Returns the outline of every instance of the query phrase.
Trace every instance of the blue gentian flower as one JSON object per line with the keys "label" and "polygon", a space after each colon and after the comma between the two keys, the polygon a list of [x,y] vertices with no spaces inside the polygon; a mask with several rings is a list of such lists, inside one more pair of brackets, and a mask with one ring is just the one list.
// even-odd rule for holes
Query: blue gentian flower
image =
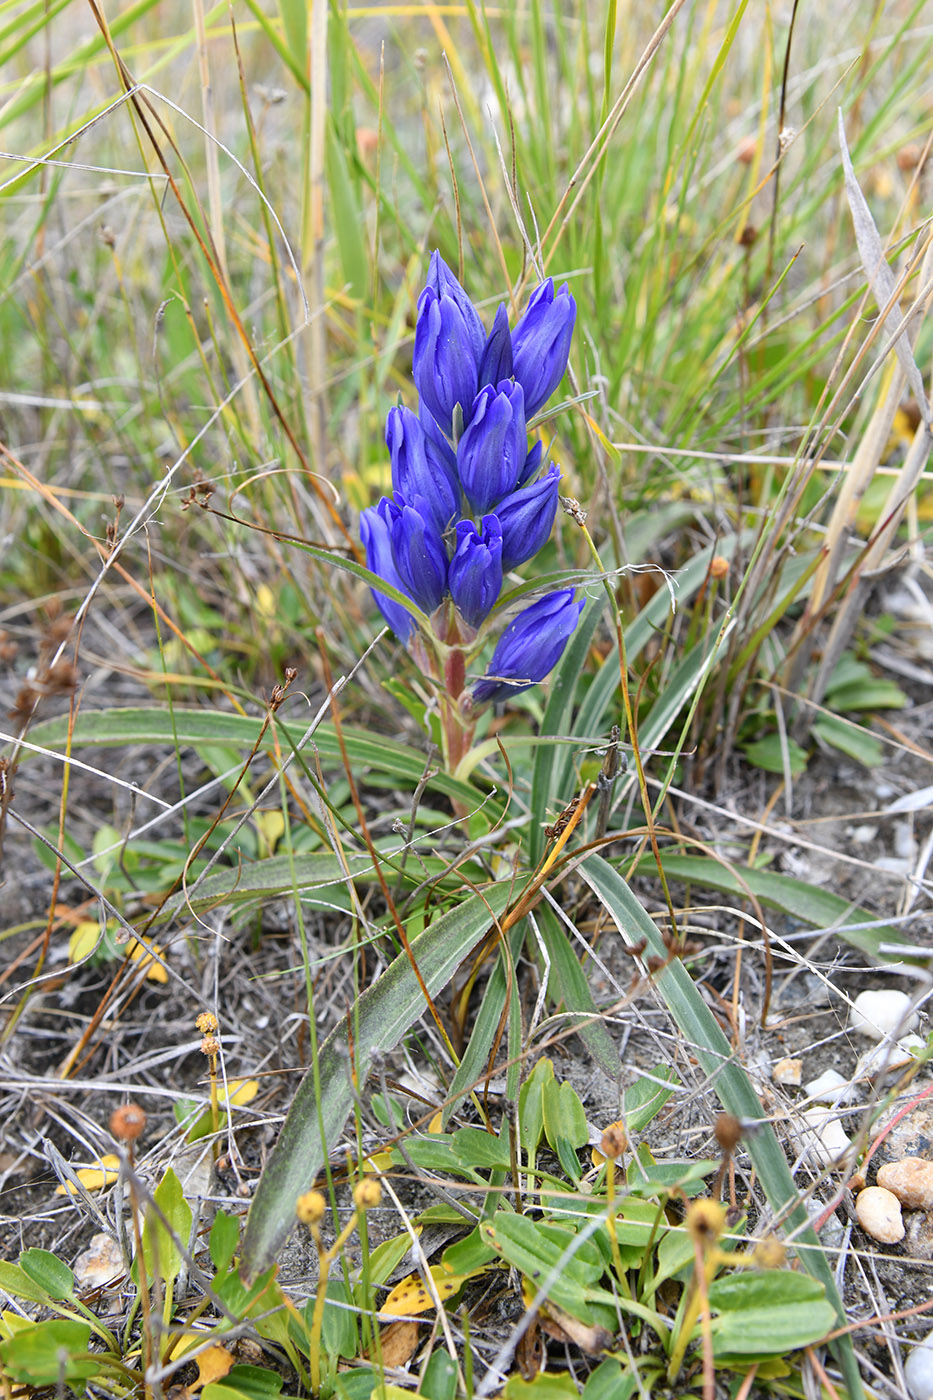
{"label": "blue gentian flower", "polygon": [[[395,566],[391,540],[391,518],[387,509],[390,504],[384,496],[377,507],[369,507],[362,512],[360,522],[360,532],[365,551],[367,567],[401,592],[407,592]],[[404,644],[408,642],[415,628],[414,618],[402,605],[373,589],[373,597],[384,619],[400,642]]]}
{"label": "blue gentian flower", "polygon": [[503,536],[499,520],[495,515],[487,515],[483,517],[481,533],[471,521],[461,520],[456,526],[456,546],[449,566],[448,583],[451,595],[462,616],[471,628],[478,629],[497,600],[501,589],[503,573],[502,560]]}
{"label": "blue gentian flower", "polygon": [[480,365],[479,376],[480,387],[490,384],[497,384],[502,380],[511,378],[513,374],[513,353],[506,306],[503,302],[497,310],[492,329],[486,342]]}
{"label": "blue gentian flower", "polygon": [[495,385],[484,386],[473,401],[471,418],[457,446],[457,467],[462,487],[473,510],[478,514],[486,513],[514,488],[527,456],[527,436],[522,385],[510,380],[504,380]]}
{"label": "blue gentian flower", "polygon": [[390,453],[393,489],[397,496],[410,501],[420,496],[428,509],[431,521],[441,534],[460,511],[460,487],[456,476],[455,461],[449,449],[445,453],[435,438],[430,437],[415,414],[405,407],[395,407],[388,413],[385,438]]}
{"label": "blue gentian flower", "polygon": [[542,478],[513,492],[497,505],[496,510],[502,533],[502,569],[507,571],[525,562],[538,552],[549,538],[557,512],[560,469],[555,463]]}
{"label": "blue gentian flower", "polygon": [[540,439],[535,441],[527,455],[523,466],[519,473],[516,486],[521,487],[527,484],[536,474],[539,469],[543,453],[543,444]]}
{"label": "blue gentian flower", "polygon": [[557,387],[566,370],[576,313],[576,305],[565,283],[555,295],[553,279],[548,278],[532,295],[525,311],[511,334],[514,377],[524,387],[526,415],[529,419],[541,408]]}
{"label": "blue gentian flower", "polygon": [[479,369],[485,351],[486,337],[479,315],[466,293],[436,250],[432,256],[428,284],[419,298],[413,360],[413,376],[422,402],[448,435],[452,432],[454,408],[459,404],[466,423],[479,383]]}
{"label": "blue gentian flower", "polygon": [[521,612],[503,632],[494,650],[486,676],[473,688],[473,700],[476,705],[502,700],[532,686],[546,677],[560,658],[575,628],[584,603],[574,601],[574,590],[570,588],[548,594]]}
{"label": "blue gentian flower", "polygon": [[404,588],[423,611],[430,614],[440,605],[446,595],[448,562],[446,549],[440,532],[432,522],[430,509],[422,497],[416,497],[412,504],[401,499],[396,503],[390,503],[391,526],[390,531],[394,562]]}

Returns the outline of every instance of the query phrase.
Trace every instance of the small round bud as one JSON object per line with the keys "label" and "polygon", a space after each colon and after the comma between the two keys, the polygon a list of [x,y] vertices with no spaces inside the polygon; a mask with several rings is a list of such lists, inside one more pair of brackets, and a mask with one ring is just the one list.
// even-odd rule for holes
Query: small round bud
{"label": "small round bud", "polygon": [[214,1013],[210,1011],[204,1011],[197,1016],[195,1024],[198,1031],[204,1036],[211,1034],[218,1029],[218,1020]]}
{"label": "small round bud", "polygon": [[747,135],[739,144],[736,150],[736,160],[741,164],[748,166],[754,161],[758,146],[758,139],[753,135]]}
{"label": "small round bud", "polygon": [[732,1153],[740,1143],[743,1133],[741,1122],[731,1114],[721,1113],[717,1118],[714,1127],[714,1133],[716,1140],[723,1152]]}
{"label": "small round bud", "polygon": [[146,1125],[146,1115],[139,1105],[130,1103],[117,1108],[110,1117],[110,1132],[115,1139],[126,1141],[132,1141],[138,1138],[144,1130]]}
{"label": "small round bud", "polygon": [[306,1225],[314,1225],[319,1223],[324,1217],[327,1207],[326,1199],[322,1193],[313,1190],[302,1194],[296,1202],[296,1214],[299,1221]]}
{"label": "small round bud", "polygon": [[752,1252],[752,1258],[755,1265],[760,1268],[765,1269],[783,1268],[786,1264],[787,1250],[783,1243],[775,1236],[771,1235],[756,1243]]}
{"label": "small round bud", "polygon": [[628,1139],[624,1127],[619,1121],[608,1126],[603,1133],[599,1145],[599,1152],[604,1158],[613,1160],[619,1157],[626,1149],[628,1145]]}
{"label": "small round bud", "polygon": [[728,575],[730,568],[730,563],[724,556],[716,555],[711,559],[709,568],[710,576],[714,579],[722,579]]}
{"label": "small round bud", "polygon": [[897,151],[896,160],[899,170],[905,173],[915,168],[920,162],[922,154],[922,147],[916,143],[908,143]]}
{"label": "small round bud", "polygon": [[382,1189],[380,1183],[375,1178],[365,1178],[356,1185],[353,1194],[354,1204],[358,1210],[364,1211],[379,1205],[382,1198]]}
{"label": "small round bud", "polygon": [[694,1239],[706,1244],[714,1243],[721,1235],[725,1227],[726,1219],[726,1208],[719,1202],[709,1199],[698,1199],[690,1204],[687,1211],[686,1220],[687,1229]]}
{"label": "small round bud", "polygon": [[751,224],[746,224],[743,228],[739,240],[739,245],[747,249],[751,248],[757,240],[758,234],[757,228]]}
{"label": "small round bud", "polygon": [[215,1036],[205,1036],[202,1040],[200,1047],[201,1054],[211,1057],[215,1057],[220,1053],[221,1047],[221,1041]]}

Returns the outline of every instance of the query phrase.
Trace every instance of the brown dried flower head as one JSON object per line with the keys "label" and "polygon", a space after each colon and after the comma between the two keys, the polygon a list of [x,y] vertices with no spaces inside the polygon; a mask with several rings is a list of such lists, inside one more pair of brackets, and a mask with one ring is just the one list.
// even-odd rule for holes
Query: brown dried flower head
{"label": "brown dried flower head", "polygon": [[204,1011],[197,1016],[195,1026],[204,1037],[214,1032],[218,1029],[218,1020],[214,1013],[210,1011]]}
{"label": "brown dried flower head", "polygon": [[200,1047],[201,1054],[213,1058],[220,1054],[221,1046],[221,1042],[216,1036],[210,1035],[206,1035],[202,1040]]}
{"label": "brown dried flower head", "polygon": [[726,1208],[719,1202],[705,1197],[692,1202],[688,1208],[686,1218],[687,1229],[693,1238],[705,1243],[712,1243],[719,1239],[725,1227],[726,1221]]}
{"label": "brown dried flower head", "polygon": [[625,1151],[628,1145],[628,1140],[626,1132],[622,1123],[616,1122],[609,1125],[602,1134],[599,1146],[599,1152],[606,1159],[616,1159]]}
{"label": "brown dried flower head", "polygon": [[724,556],[716,555],[711,559],[709,568],[710,576],[714,579],[722,579],[728,575],[730,568],[730,563]]}
{"label": "brown dried flower head", "polygon": [[742,1125],[739,1119],[728,1113],[719,1113],[714,1126],[714,1134],[721,1149],[726,1153],[731,1153],[739,1146],[743,1133]]}
{"label": "brown dried flower head", "polygon": [[126,1141],[132,1141],[138,1138],[144,1131],[146,1124],[146,1115],[140,1106],[134,1103],[129,1103],[116,1109],[110,1117],[110,1132],[115,1139]]}

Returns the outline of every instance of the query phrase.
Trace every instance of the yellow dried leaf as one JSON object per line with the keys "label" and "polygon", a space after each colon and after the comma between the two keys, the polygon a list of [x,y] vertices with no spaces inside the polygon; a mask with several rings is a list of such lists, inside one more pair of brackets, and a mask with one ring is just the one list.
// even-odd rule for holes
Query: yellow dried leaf
{"label": "yellow dried leaf", "polygon": [[147,979],[164,984],[168,982],[168,974],[166,970],[152,953],[163,956],[163,950],[161,946],[154,943],[150,944],[151,950],[132,938],[126,945],[126,954],[132,961],[138,962],[144,971]]}
{"label": "yellow dried leaf", "polygon": [[364,1173],[381,1172],[387,1171],[392,1166],[392,1154],[390,1150],[385,1149],[374,1153],[362,1160],[361,1166]]}
{"label": "yellow dried leaf", "polygon": [[274,853],[275,849],[285,830],[285,817],[280,809],[267,810],[254,813],[253,820],[258,830],[262,849],[261,854],[270,855]]}
{"label": "yellow dried leaf", "polygon": [[[101,1168],[80,1168],[75,1173],[78,1179],[87,1190],[92,1191],[101,1189],[115,1181],[118,1175],[119,1163],[119,1157],[114,1154],[106,1154],[101,1159]],[[70,1182],[57,1186],[55,1194],[63,1195],[68,1194],[72,1195],[77,1194],[77,1188]]]}
{"label": "yellow dried leaf", "polygon": [[227,1375],[234,1363],[234,1356],[221,1345],[213,1345],[196,1357],[199,1370],[197,1378],[188,1388],[192,1392]]}
{"label": "yellow dried leaf", "polygon": [[228,1081],[226,1095],[221,1088],[219,1096],[221,1102],[226,1102],[233,1106],[244,1106],[252,1102],[259,1090],[259,1081],[255,1079],[233,1080]]}
{"label": "yellow dried leaf", "polygon": [[[435,1307],[435,1295],[428,1290],[417,1272],[405,1277],[393,1288],[380,1309],[379,1317],[416,1316]],[[435,1285],[436,1295],[442,1303],[454,1296],[467,1280],[487,1271],[486,1267],[464,1274],[451,1274],[440,1263],[430,1266],[430,1273]]]}
{"label": "yellow dried leaf", "polygon": [[383,1365],[388,1368],[400,1368],[408,1364],[418,1344],[420,1323],[408,1320],[399,1320],[389,1324],[380,1331],[380,1352]]}
{"label": "yellow dried leaf", "polygon": [[78,923],[74,929],[69,939],[68,952],[68,960],[71,965],[77,963],[92,954],[101,936],[101,928],[97,921],[84,920]]}
{"label": "yellow dried leaf", "polygon": [[443,1113],[441,1109],[432,1117],[427,1130],[429,1134],[439,1134],[444,1131],[443,1120]]}

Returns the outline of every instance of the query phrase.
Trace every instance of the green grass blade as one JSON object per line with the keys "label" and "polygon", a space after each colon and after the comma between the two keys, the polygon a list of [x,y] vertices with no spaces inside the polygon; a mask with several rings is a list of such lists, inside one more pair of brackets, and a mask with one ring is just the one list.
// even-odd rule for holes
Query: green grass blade
{"label": "green grass blade", "polygon": [[[743,882],[762,903],[781,910],[817,930],[831,929],[835,935],[873,957],[878,957],[881,943],[903,943],[910,940],[895,927],[875,920],[869,912],[830,892],[776,872],[742,866],[735,872],[711,857],[695,856],[662,849],[662,865],[669,880],[678,880],[712,888],[741,898],[747,896]],[[657,874],[654,856],[644,856],[636,868],[639,875]]]}
{"label": "green grass blade", "polygon": [[[328,1153],[333,1150],[363,1086],[373,1056],[391,1052],[424,1009],[424,998],[407,956],[402,953],[362,995],[354,1012],[353,1064],[351,1073],[346,1026],[340,1025],[321,1046],[316,1066],[310,1070],[297,1090],[277,1142],[263,1172],[249,1212],[243,1241],[242,1268],[252,1278],[271,1265],[294,1222],[296,1197],[312,1187]],[[506,909],[513,884],[507,880],[491,886],[440,918],[411,942],[411,949],[431,997],[439,993],[459,964],[487,932],[492,915],[500,916]]]}

